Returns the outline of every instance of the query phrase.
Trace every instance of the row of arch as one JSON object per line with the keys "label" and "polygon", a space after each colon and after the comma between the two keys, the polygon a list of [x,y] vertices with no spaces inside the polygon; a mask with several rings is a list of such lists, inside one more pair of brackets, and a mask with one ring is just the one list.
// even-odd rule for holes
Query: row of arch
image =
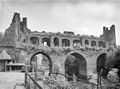
{"label": "row of arch", "polygon": [[[84,56],[76,52],[70,54],[66,57],[64,65],[65,69],[64,73],[65,71],[65,78],[69,81],[73,81],[75,76],[77,82],[78,80],[79,82],[79,79],[87,80],[87,65],[86,60]],[[39,54],[41,54],[46,57],[45,60],[47,57],[47,61],[45,62],[48,62],[47,65],[48,68],[47,68],[50,74],[51,72],[52,74],[52,68],[53,66],[51,57],[46,53],[44,52],[39,52],[35,53],[33,56],[32,54],[31,61],[31,62],[34,61],[34,57]],[[103,69],[106,59],[106,53],[102,53],[102,54],[98,56],[97,60],[96,64],[97,62],[97,71],[98,73],[101,69],[102,67]]]}
{"label": "row of arch", "polygon": [[[59,38],[55,37],[54,37],[53,41],[53,45],[57,47],[63,46],[61,47],[67,47],[71,46],[71,43],[73,47],[80,45],[79,46],[87,45],[93,47],[101,47],[105,48],[106,46],[105,42],[101,41],[97,41],[99,42],[93,40],[93,41],[90,42],[89,40],[85,40],[83,44],[81,40],[82,39],[77,40],[73,40],[72,44],[69,39],[62,39],[61,42],[61,44]],[[41,43],[45,46],[51,46],[51,43],[50,38],[46,38],[46,37],[41,39],[43,40],[40,42],[38,37],[31,37],[30,39],[30,43],[34,45],[40,45]],[[98,44],[98,45],[97,46],[97,44]]]}

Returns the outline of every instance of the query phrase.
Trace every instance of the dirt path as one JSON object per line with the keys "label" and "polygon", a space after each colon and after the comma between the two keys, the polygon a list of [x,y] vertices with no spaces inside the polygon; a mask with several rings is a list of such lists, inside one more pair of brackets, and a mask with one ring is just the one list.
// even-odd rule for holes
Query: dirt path
{"label": "dirt path", "polygon": [[[20,84],[24,83],[24,73],[16,72],[0,72],[0,89],[14,89],[14,87],[16,84]],[[24,89],[24,87],[22,86],[16,86],[16,89]]]}

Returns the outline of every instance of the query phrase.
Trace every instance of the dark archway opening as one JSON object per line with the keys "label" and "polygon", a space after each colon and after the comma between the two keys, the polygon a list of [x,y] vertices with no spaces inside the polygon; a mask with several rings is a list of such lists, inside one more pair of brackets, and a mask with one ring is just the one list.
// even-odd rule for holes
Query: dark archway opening
{"label": "dark archway opening", "polygon": [[66,39],[62,39],[62,46],[67,47],[71,46],[70,45],[70,40]]}
{"label": "dark archway opening", "polygon": [[80,79],[87,80],[87,68],[85,58],[81,55],[77,53],[72,53],[72,54],[67,56],[65,63],[65,69],[66,79],[69,81],[74,81],[72,80],[80,81]]}
{"label": "dark archway opening", "polygon": [[37,37],[31,37],[30,40],[31,44],[35,45],[39,45],[39,38]]}
{"label": "dark archway opening", "polygon": [[54,39],[54,46],[57,46],[58,48],[59,44],[59,40],[56,36]]}
{"label": "dark archway opening", "polygon": [[107,72],[108,74],[107,70],[108,70],[106,67],[106,61],[107,55],[108,54],[104,53],[100,55],[99,55],[97,59],[97,73],[100,74],[101,72],[102,77],[105,78],[107,77]]}
{"label": "dark archway opening", "polygon": [[42,42],[44,46],[50,46],[50,39],[48,38],[42,38]]}
{"label": "dark archway opening", "polygon": [[85,45],[89,45],[89,41],[87,40],[85,40]]}
{"label": "dark archway opening", "polygon": [[[36,53],[31,57],[30,62],[32,69],[34,65],[35,66],[34,69],[34,71],[43,71],[45,74],[47,72],[49,75],[52,71],[52,61],[50,57],[47,53],[43,52],[38,52]],[[36,61],[37,59],[37,63]]]}
{"label": "dark archway opening", "polygon": [[106,46],[105,42],[101,41],[99,41],[98,44],[99,47],[101,47],[105,48]]}
{"label": "dark archway opening", "polygon": [[80,47],[81,45],[80,40],[73,40],[73,47]]}
{"label": "dark archway opening", "polygon": [[91,41],[91,46],[94,47],[96,46],[96,41]]}

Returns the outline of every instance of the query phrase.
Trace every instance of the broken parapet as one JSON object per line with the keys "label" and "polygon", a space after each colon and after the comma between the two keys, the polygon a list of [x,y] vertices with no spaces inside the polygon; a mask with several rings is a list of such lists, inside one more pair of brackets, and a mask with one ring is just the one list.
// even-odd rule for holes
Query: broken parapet
{"label": "broken parapet", "polygon": [[106,28],[104,25],[103,30],[103,35],[104,39],[108,44],[109,46],[114,45],[112,46],[116,47],[116,38],[115,29],[115,25],[112,25],[109,30],[107,26]]}
{"label": "broken parapet", "polygon": [[64,34],[69,35],[75,35],[74,32],[70,31],[64,31],[63,35]]}

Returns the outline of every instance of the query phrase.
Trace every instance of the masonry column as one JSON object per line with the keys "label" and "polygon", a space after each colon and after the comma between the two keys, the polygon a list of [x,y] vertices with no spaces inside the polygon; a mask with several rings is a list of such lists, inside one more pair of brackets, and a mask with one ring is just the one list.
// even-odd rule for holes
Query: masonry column
{"label": "masonry column", "polygon": [[28,39],[28,43],[31,44],[30,40],[30,36]]}
{"label": "masonry column", "polygon": [[50,40],[51,47],[54,47],[54,37],[51,37]]}
{"label": "masonry column", "polygon": [[98,49],[98,41],[96,41],[96,46]]}
{"label": "masonry column", "polygon": [[62,47],[62,40],[63,39],[59,38],[59,47]]}
{"label": "masonry column", "polygon": [[42,46],[42,40],[40,36],[39,41],[39,46]]}
{"label": "masonry column", "polygon": [[91,48],[92,47],[91,44],[91,40],[87,40],[89,41],[89,47]]}
{"label": "masonry column", "polygon": [[82,39],[82,46],[84,49],[85,45],[85,39]]}
{"label": "masonry column", "polygon": [[73,48],[73,39],[70,39],[70,48]]}

